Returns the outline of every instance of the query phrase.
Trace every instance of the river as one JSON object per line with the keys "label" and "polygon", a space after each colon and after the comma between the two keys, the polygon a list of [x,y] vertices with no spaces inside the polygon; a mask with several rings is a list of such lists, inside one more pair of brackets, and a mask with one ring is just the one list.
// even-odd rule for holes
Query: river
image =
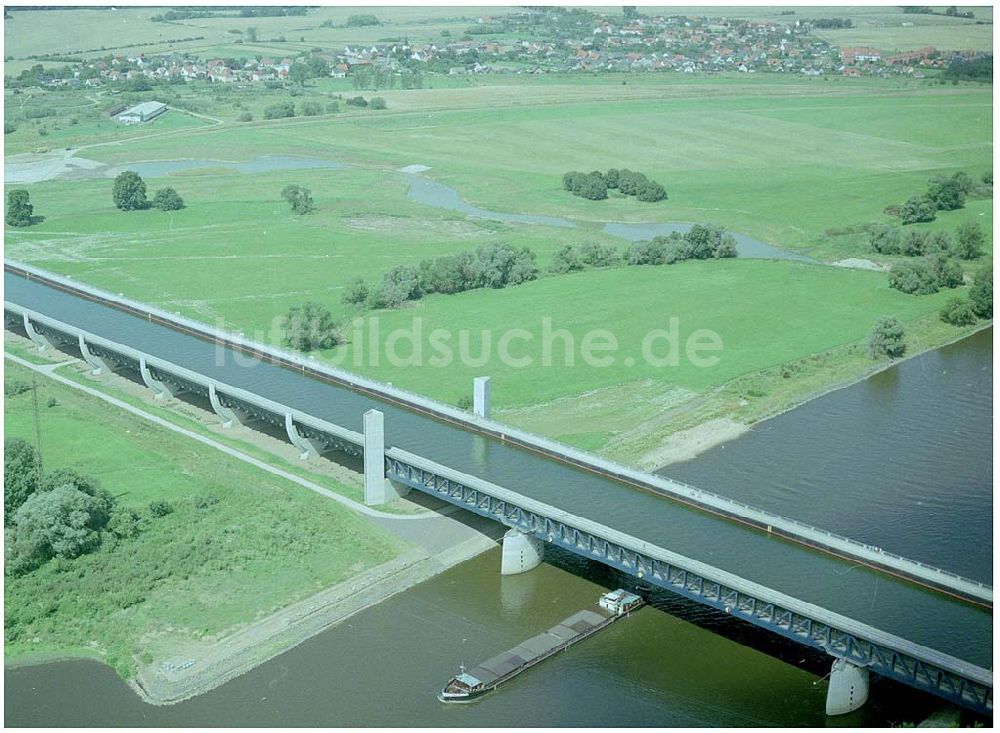
{"label": "river", "polygon": [[[823,715],[825,661],[796,645],[664,594],[634,617],[548,661],[473,706],[444,706],[435,699],[436,691],[462,661],[472,664],[511,646],[594,601],[601,589],[619,583],[613,572],[566,554],[550,551],[546,564],[523,576],[500,578],[498,553],[494,550],[362,613],[208,694],[163,709],[144,704],[111,670],[95,662],[61,662],[4,671],[7,726],[337,725],[509,726],[576,725],[659,726],[822,725],[830,723]],[[938,558],[977,577],[988,571],[991,554],[992,330],[904,363],[762,424],[747,436],[668,470],[672,477],[714,482],[718,490],[912,555]],[[836,724],[875,725],[918,718],[934,708],[934,700],[882,680],[873,685],[870,704]]]}

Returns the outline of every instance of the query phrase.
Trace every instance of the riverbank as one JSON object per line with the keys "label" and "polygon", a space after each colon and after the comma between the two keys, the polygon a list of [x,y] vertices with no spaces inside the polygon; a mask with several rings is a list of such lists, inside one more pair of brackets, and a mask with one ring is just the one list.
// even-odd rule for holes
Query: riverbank
{"label": "riverbank", "polygon": [[[709,396],[694,412],[705,417],[704,421],[677,431],[664,439],[661,445],[648,450],[635,460],[636,467],[655,472],[675,463],[692,459],[710,449],[734,439],[752,430],[758,425],[832,392],[847,388],[919,355],[953,344],[978,332],[993,327],[992,319],[966,327],[958,328],[942,323],[935,314],[907,325],[907,352],[901,359],[883,359],[873,364],[864,353],[866,341],[862,341],[738,379]],[[799,383],[781,384],[791,380],[785,375],[798,370],[805,370],[811,366],[816,369],[816,374],[806,375]],[[765,387],[768,383],[780,386],[773,395],[768,394]],[[733,394],[740,399],[733,409]],[[715,416],[722,412],[728,412],[724,417]]]}
{"label": "riverbank", "polygon": [[[53,372],[73,362],[34,364],[9,355],[7,374],[14,378],[29,370],[41,375],[37,388],[60,413],[86,414],[87,432],[72,423],[60,427],[51,414],[41,416],[47,438],[71,431],[46,451],[46,466],[60,467],[65,453],[90,442],[113,446],[118,460],[129,463],[131,473],[149,478],[144,461],[124,447],[120,435],[142,436],[146,453],[151,442],[161,449],[222,471],[240,486],[221,496],[228,487],[213,470],[200,470],[212,487],[200,487],[197,480],[167,480],[173,512],[152,527],[145,522],[139,537],[109,546],[72,562],[79,572],[67,581],[51,563],[26,576],[8,579],[5,593],[5,667],[79,658],[97,659],[111,666],[152,704],[168,704],[205,692],[302,642],[323,629],[495,546],[498,530],[486,522],[463,522],[422,509],[401,515],[371,509],[280,469],[267,467],[270,473],[301,485],[284,494],[280,483],[262,472],[252,476],[226,457],[264,469],[259,461]],[[133,505],[136,491],[122,493],[113,471],[91,471],[114,493]],[[101,589],[112,581],[101,579],[110,572],[122,577],[111,583],[131,599],[123,606],[104,607],[114,599]],[[283,511],[295,512],[297,503],[313,504],[307,521],[302,515],[275,518],[265,502],[277,502]],[[8,402],[5,418],[8,434],[21,432],[21,408]],[[180,546],[220,548],[199,553],[199,566],[185,567]],[[123,552],[129,563],[151,569],[156,579],[146,587],[135,575],[146,576],[138,567],[122,575]],[[169,433],[182,434],[227,455],[211,456]],[[184,496],[202,488],[215,502],[199,501],[200,493],[189,507]],[[254,525],[253,550],[240,541],[248,527]],[[169,472],[170,460],[159,454],[151,458]],[[293,527],[309,536],[301,538],[275,527]],[[78,611],[67,595],[90,603]],[[91,455],[107,457],[93,446],[82,450]],[[160,527],[161,522],[183,523],[183,527]],[[351,507],[354,515],[323,496]],[[320,496],[302,493],[301,484]],[[269,549],[271,536],[281,544]],[[326,588],[301,600],[312,589]]]}
{"label": "riverbank", "polygon": [[270,616],[209,643],[182,637],[169,637],[153,642],[154,649],[162,644],[172,655],[160,663],[143,666],[129,684],[145,702],[155,705],[174,704],[207,692],[308,640],[320,632],[354,615],[496,546],[496,539],[480,534],[433,556],[420,552],[412,552],[329,588]]}

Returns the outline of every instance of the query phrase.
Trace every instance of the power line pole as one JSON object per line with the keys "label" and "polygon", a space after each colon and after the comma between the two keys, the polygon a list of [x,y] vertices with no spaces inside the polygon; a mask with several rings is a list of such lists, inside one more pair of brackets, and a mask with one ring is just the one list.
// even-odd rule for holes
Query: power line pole
{"label": "power line pole", "polygon": [[43,474],[43,468],[41,438],[40,417],[38,403],[37,388],[38,388],[36,376],[32,375],[32,388],[35,432],[36,442],[36,449],[38,453],[38,480],[41,481]]}

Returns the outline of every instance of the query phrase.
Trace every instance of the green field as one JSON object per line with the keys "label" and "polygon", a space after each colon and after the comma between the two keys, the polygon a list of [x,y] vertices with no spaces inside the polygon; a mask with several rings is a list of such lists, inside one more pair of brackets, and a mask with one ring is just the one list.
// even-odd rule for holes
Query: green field
{"label": "green field", "polygon": [[[117,543],[107,540],[97,552],[69,561],[54,560],[22,578],[5,578],[5,662],[47,655],[99,657],[128,678],[138,662],[149,662],[144,652],[151,638],[204,639],[246,623],[394,557],[401,549],[398,541],[338,504],[38,375],[39,422],[45,470],[70,467],[95,477],[123,504],[144,513],[140,535]],[[36,441],[31,392],[5,399],[5,435]],[[154,520],[145,510],[153,500],[169,500],[175,511]],[[6,361],[5,379],[33,380],[30,371]]]}
{"label": "green field", "polygon": [[[7,230],[8,255],[273,343],[281,342],[280,318],[290,307],[311,299],[331,307],[348,339],[356,309],[340,304],[342,287],[356,275],[373,282],[392,266],[501,241],[535,250],[543,272],[560,246],[595,241],[623,246],[600,229],[606,222],[709,221],[826,262],[870,255],[863,224],[892,221],[882,209],[923,191],[929,177],[964,170],[977,178],[992,166],[992,90],[978,85],[943,86],[911,80],[796,79],[776,76],[689,78],[678,75],[568,77],[555,75],[430,89],[383,92],[390,109],[239,125],[226,124],[86,149],[81,155],[112,164],[179,157],[242,160],[265,154],[306,155],[350,163],[349,169],[285,171],[242,175],[216,168],[148,180],[150,190],[172,184],[189,204],[181,212],[118,212],[112,205],[109,180],[54,181],[27,186],[43,222],[26,230]],[[519,409],[625,384],[644,384],[645,394],[703,395],[732,380],[863,339],[879,315],[895,315],[909,322],[933,315],[947,296],[911,297],[888,290],[885,274],[774,262],[708,262],[663,268],[629,268],[554,277],[509,290],[434,297],[401,312],[379,314],[384,326],[424,315],[427,328],[487,327],[497,332],[551,316],[557,328],[607,328],[625,343],[674,314],[691,327],[717,329],[726,344],[725,360],[715,369],[660,371],[639,368],[505,369],[492,363],[479,367],[396,369],[353,363],[352,344],[344,348],[343,365],[452,402],[466,394],[471,377],[488,369],[496,379],[495,399],[500,408]],[[571,217],[581,225],[575,229],[486,221],[415,203],[406,197],[407,181],[393,170],[415,163],[431,166],[427,176],[456,188],[469,203],[498,211]],[[665,185],[670,199],[653,206],[617,195],[594,203],[561,189],[562,172],[611,167],[639,169]],[[962,221],[979,221],[992,239],[991,199],[974,199],[923,228],[955,230]],[[291,214],[278,192],[290,182],[311,188],[319,210],[305,217]],[[793,313],[783,302],[794,295]]]}

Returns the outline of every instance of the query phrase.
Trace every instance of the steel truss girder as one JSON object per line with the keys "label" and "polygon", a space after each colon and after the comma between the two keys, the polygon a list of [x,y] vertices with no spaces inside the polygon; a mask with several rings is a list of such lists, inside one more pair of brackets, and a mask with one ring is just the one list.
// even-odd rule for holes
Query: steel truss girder
{"label": "steel truss girder", "polygon": [[391,479],[438,497],[482,516],[500,520],[504,524],[585,557],[596,560],[677,594],[836,657],[841,657],[858,666],[987,715],[993,715],[992,689],[891,649],[871,642],[812,618],[793,612],[767,600],[744,593],[688,570],[642,554],[548,517],[535,514],[473,487],[469,487],[398,459],[386,456],[386,474]]}

